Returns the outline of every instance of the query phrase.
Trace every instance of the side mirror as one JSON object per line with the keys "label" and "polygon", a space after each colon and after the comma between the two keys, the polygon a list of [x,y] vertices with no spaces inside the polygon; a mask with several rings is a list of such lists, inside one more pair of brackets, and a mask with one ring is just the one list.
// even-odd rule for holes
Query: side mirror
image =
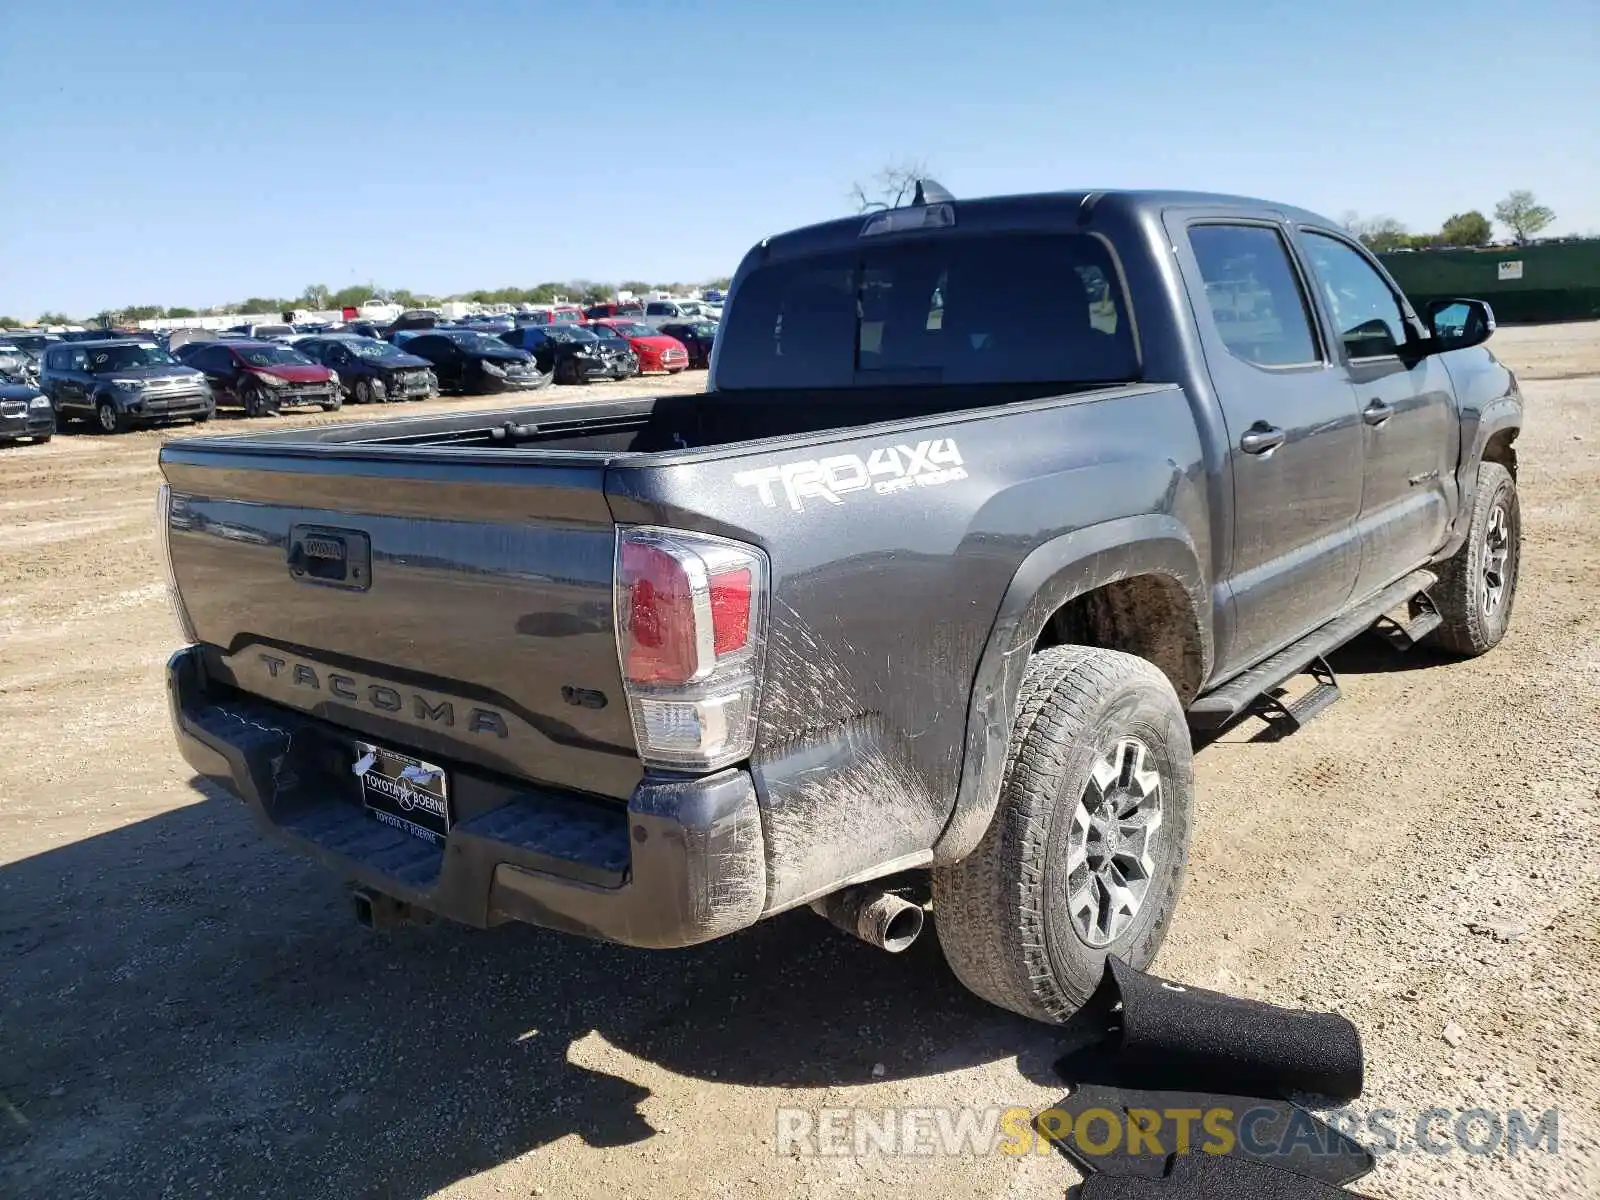
{"label": "side mirror", "polygon": [[1427,306],[1426,321],[1437,345],[1430,349],[1437,353],[1480,345],[1492,335],[1497,326],[1491,307],[1483,300],[1463,299],[1434,300]]}

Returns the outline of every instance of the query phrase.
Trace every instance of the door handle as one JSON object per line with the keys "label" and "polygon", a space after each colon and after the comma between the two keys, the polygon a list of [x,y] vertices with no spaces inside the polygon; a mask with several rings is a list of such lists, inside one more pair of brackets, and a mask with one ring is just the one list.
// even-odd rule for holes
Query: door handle
{"label": "door handle", "polygon": [[1241,450],[1250,454],[1264,454],[1283,444],[1287,437],[1283,430],[1258,422],[1242,435],[1239,444]]}
{"label": "door handle", "polygon": [[1380,426],[1393,416],[1394,411],[1393,407],[1381,399],[1374,398],[1363,411],[1363,418],[1366,423],[1373,426]]}

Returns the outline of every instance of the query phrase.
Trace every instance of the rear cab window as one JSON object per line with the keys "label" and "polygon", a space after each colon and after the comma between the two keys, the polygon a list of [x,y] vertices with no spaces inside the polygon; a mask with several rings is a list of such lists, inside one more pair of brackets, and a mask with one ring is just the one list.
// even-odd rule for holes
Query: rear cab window
{"label": "rear cab window", "polygon": [[1212,223],[1190,226],[1189,241],[1199,268],[1215,331],[1231,355],[1253,365],[1263,367],[1303,366],[1322,362],[1307,302],[1282,234],[1271,226]]}
{"label": "rear cab window", "polygon": [[775,263],[755,270],[744,280],[720,337],[717,389],[874,387],[910,384],[1057,383],[1073,385],[1131,382],[1140,378],[1140,366],[1126,300],[1110,250],[1102,240],[1087,234],[987,234],[918,239]]}

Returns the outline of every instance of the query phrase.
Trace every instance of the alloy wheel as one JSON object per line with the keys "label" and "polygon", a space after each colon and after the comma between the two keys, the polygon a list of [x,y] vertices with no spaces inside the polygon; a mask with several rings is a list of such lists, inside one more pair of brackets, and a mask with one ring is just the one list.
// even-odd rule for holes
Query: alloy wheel
{"label": "alloy wheel", "polygon": [[1120,738],[1095,761],[1083,794],[1074,811],[1068,838],[1068,909],[1076,932],[1087,945],[1098,948],[1112,944],[1129,929],[1144,904],[1155,869],[1155,854],[1162,822],[1162,779],[1149,748],[1136,736]]}

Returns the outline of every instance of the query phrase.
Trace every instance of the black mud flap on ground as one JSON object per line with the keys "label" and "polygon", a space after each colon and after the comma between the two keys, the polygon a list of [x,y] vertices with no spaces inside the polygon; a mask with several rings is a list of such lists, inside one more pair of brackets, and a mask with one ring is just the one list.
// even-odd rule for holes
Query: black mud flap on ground
{"label": "black mud flap on ground", "polygon": [[1076,1193],[1081,1200],[1363,1200],[1356,1194],[1322,1181],[1232,1156],[1173,1156],[1169,1173],[1154,1179],[1106,1174],[1090,1176]]}
{"label": "black mud flap on ground", "polygon": [[[1037,1121],[1040,1131],[1088,1175],[1098,1190],[1083,1190],[1084,1200],[1115,1197],[1309,1197],[1346,1195],[1338,1186],[1365,1176],[1375,1165],[1371,1152],[1287,1097],[1301,1092],[1336,1100],[1354,1100],[1362,1091],[1364,1066],[1359,1031],[1337,1014],[1293,1010],[1174,983],[1142,973],[1113,957],[1098,991],[1071,1027],[1080,1045],[1057,1063],[1057,1070],[1073,1090]],[[1126,1182],[1133,1191],[1106,1191],[1113,1180]]]}
{"label": "black mud flap on ground", "polygon": [[1331,1013],[1294,1010],[1166,981],[1109,957],[1106,977],[1093,1002],[1097,1011],[1108,1014],[1112,1028],[1108,1040],[1126,1074],[1139,1076],[1144,1087],[1192,1089],[1199,1082],[1241,1095],[1284,1096],[1297,1091],[1350,1101],[1362,1094],[1364,1064],[1359,1032],[1347,1018]]}

